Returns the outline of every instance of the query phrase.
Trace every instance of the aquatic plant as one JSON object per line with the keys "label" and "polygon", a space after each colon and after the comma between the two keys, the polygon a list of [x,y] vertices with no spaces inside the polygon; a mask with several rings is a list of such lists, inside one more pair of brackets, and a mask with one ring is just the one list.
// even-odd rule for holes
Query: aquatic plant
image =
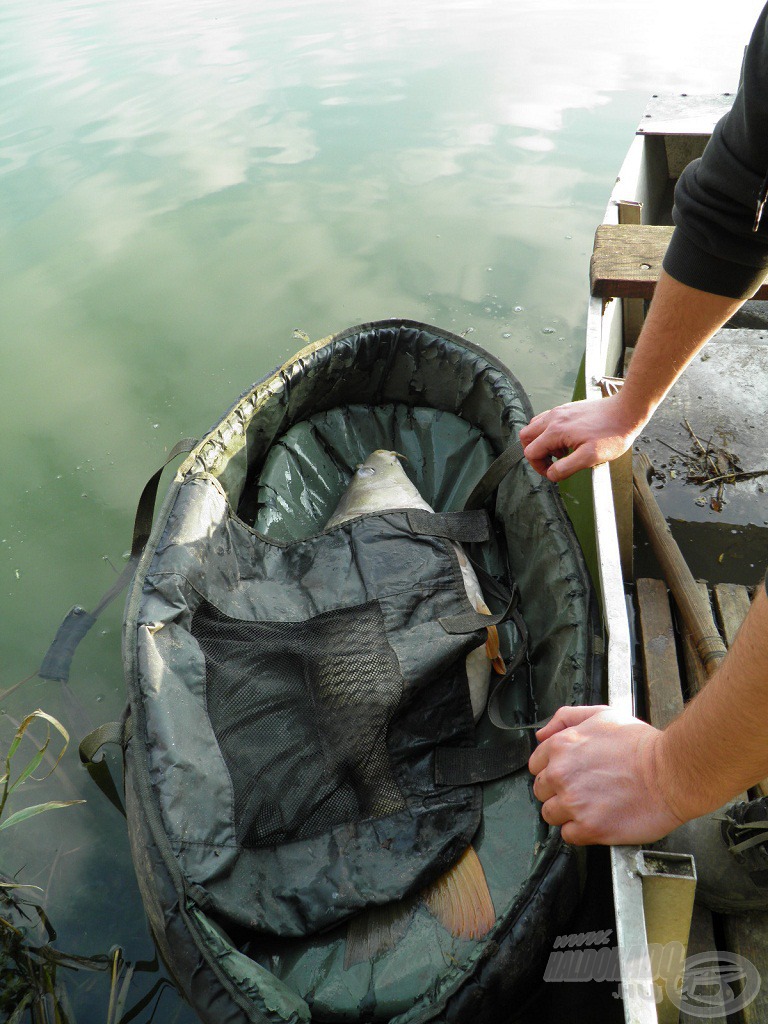
{"label": "aquatic plant", "polygon": [[[127,1024],[149,1005],[156,994],[167,983],[164,978],[131,1010],[125,1011],[132,980],[138,965],[125,962],[118,947],[108,955],[82,956],[65,953],[51,945],[57,936],[43,909],[31,897],[30,889],[42,892],[38,886],[25,884],[0,873],[0,1024],[77,1024],[64,984],[58,976],[59,969],[110,972],[109,1001],[105,1017],[106,1024]],[[27,806],[3,818],[11,795],[28,780],[43,781],[56,770],[69,744],[69,733],[57,719],[39,709],[18,723],[15,735],[2,761],[3,773],[0,777],[0,831],[16,826],[37,814],[86,802],[82,800],[50,801]],[[14,777],[14,762],[24,737],[36,744],[36,752]],[[29,729],[38,721],[45,723],[45,735],[41,742],[34,739]],[[63,742],[55,758],[50,749],[55,732],[59,734]],[[47,769],[42,776],[35,775],[44,761]]]}
{"label": "aquatic plant", "polygon": [[[0,831],[14,826],[40,813],[85,802],[81,800],[59,801],[49,801],[20,809],[2,821],[8,798],[27,780],[31,778],[41,782],[49,777],[59,764],[69,744],[69,734],[62,724],[52,716],[39,709],[24,717],[18,728],[4,760],[4,772],[0,779]],[[35,754],[12,782],[12,763],[22,741],[33,723],[38,720],[44,721],[46,725],[46,734],[44,742],[38,746]],[[48,752],[52,738],[51,725],[60,734],[64,742],[54,762],[47,772],[39,778],[34,775],[46,757],[51,761],[51,756]],[[3,883],[7,886],[15,883]]]}

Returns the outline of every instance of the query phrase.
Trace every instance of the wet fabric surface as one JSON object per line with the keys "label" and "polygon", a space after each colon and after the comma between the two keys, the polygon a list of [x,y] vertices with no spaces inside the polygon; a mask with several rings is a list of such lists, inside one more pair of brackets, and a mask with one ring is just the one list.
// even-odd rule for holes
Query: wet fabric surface
{"label": "wet fabric surface", "polygon": [[[484,941],[453,939],[420,904],[400,942],[370,963],[345,964],[346,924],[306,938],[273,938],[259,933],[248,916],[249,893],[260,892],[266,916],[295,898],[295,886],[283,890],[274,880],[296,867],[287,855],[276,872],[263,873],[258,842],[244,852],[236,807],[250,807],[246,784],[233,778],[215,736],[236,728],[240,713],[220,714],[237,688],[235,677],[215,683],[222,700],[207,705],[211,666],[190,629],[197,613],[239,632],[238,620],[258,622],[308,621],[341,606],[356,607],[376,598],[386,619],[388,595],[414,593],[412,563],[373,559],[380,592],[370,594],[363,574],[339,548],[335,556],[333,604],[327,604],[299,553],[332,512],[355,466],[375,447],[396,450],[407,457],[406,470],[435,510],[458,509],[484,470],[504,448],[531,412],[520,386],[500,364],[469,344],[421,324],[366,325],[306,350],[244,395],[186,463],[153,541],[156,551],[134,619],[141,693],[136,732],[147,755],[143,793],[153,792],[171,848],[189,879],[206,890],[194,898],[210,915],[210,925],[192,925],[202,950],[225,909],[220,894],[228,892],[229,925],[215,932],[231,953],[216,953],[216,963],[230,965],[238,990],[257,988],[284,1011],[260,1010],[257,1019],[275,1021],[310,1012],[315,1020],[421,1021],[470,1005],[482,977],[483,1008],[506,1008],[575,897],[570,854],[541,820],[526,771],[483,786],[483,820],[470,837],[483,865],[497,914],[497,925]],[[596,676],[589,585],[572,532],[554,490],[522,464],[504,481],[491,507],[494,529],[503,540],[531,638],[529,662],[500,702],[507,721],[532,721],[563,703],[582,703],[592,693]],[[405,684],[426,656],[440,663],[443,640],[427,634],[434,608],[420,621],[418,599],[407,608],[408,625],[422,642],[404,647],[389,635]],[[320,907],[344,887],[329,888],[327,877],[308,877],[300,899]],[[290,593],[276,583],[286,545],[296,545],[296,586]],[[503,746],[506,737],[483,717],[474,731],[469,714],[469,733],[479,745]],[[490,571],[501,571],[499,552],[492,544],[473,552]],[[409,798],[395,750],[389,750],[392,775],[405,801]],[[257,814],[254,835],[266,839],[275,822]],[[433,720],[424,707],[416,717],[434,745]],[[206,801],[186,802],[178,795],[207,785]],[[501,626],[502,649],[516,646],[515,630]],[[451,592],[437,587],[438,600]]]}

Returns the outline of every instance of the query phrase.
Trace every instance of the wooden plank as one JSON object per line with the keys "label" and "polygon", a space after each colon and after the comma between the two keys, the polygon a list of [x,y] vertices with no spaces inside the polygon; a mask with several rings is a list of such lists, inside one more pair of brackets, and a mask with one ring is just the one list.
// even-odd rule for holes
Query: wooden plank
{"label": "wooden plank", "polygon": [[602,224],[597,229],[590,267],[592,294],[604,297],[651,299],[662,266],[662,261],[673,231],[672,227],[649,225],[618,225]]}
{"label": "wooden plank", "polygon": [[[603,224],[597,228],[590,268],[592,294],[605,298],[617,297],[651,299],[662,267],[662,261],[674,229],[668,226]],[[764,281],[753,298],[762,300],[768,298],[768,286]]]}
{"label": "wooden plank", "polygon": [[734,584],[720,583],[714,586],[715,602],[727,647],[731,646],[740,627],[750,607],[750,601],[748,592],[745,587]]}
{"label": "wooden plank", "polygon": [[[768,912],[753,912],[742,916],[728,916],[723,918],[723,926],[726,942],[726,947],[729,951],[744,957],[754,965],[763,979],[768,969]],[[768,1019],[768,986],[764,982],[754,1001],[729,1018],[735,1024],[764,1024]]]}
{"label": "wooden plank", "polygon": [[[701,953],[711,953],[719,948],[714,933],[713,914],[699,904],[695,904],[692,919],[687,951],[687,956],[691,957]],[[727,1024],[727,1018],[725,1010],[722,990],[713,985],[707,989],[706,1017],[707,1021],[713,1021],[717,1024]],[[680,1016],[680,1024],[702,1024],[702,1017],[694,1011],[690,1012],[683,1010]]]}
{"label": "wooden plank", "polygon": [[645,668],[644,675],[649,722],[656,728],[663,729],[683,710],[683,701],[677,656],[675,636],[667,589],[663,581],[651,579],[637,579],[636,586],[643,659]]}
{"label": "wooden plank", "polygon": [[[683,710],[683,702],[672,613],[666,585],[662,580],[637,579],[636,589],[641,641],[645,671],[644,675],[649,722],[657,728],[664,728]],[[718,946],[715,938],[712,914],[700,905],[694,905],[687,951],[687,957],[716,950]],[[728,1024],[721,993],[713,990],[708,996],[707,1017],[717,1024]],[[701,1018],[682,1011],[680,1017],[681,1024],[699,1024]]]}

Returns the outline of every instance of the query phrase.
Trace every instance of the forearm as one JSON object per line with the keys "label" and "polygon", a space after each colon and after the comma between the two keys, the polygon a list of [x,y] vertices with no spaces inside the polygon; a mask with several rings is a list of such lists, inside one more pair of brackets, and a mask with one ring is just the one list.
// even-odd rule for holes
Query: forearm
{"label": "forearm", "polygon": [[[636,347],[624,385],[617,395],[601,400],[574,403],[541,413],[519,432],[527,459],[536,471],[554,481],[562,480],[578,470],[614,459],[627,450],[686,366],[706,342],[736,311],[744,301],[698,290],[684,284],[662,271],[650,309]],[[552,464],[553,455],[559,460]]]}
{"label": "forearm", "polygon": [[643,426],[686,367],[704,345],[742,305],[744,300],[725,297],[689,287],[662,271],[619,398],[623,418],[639,430]]}
{"label": "forearm", "polygon": [[660,786],[675,813],[684,820],[713,810],[768,775],[768,629],[768,600],[762,584],[733,646],[718,670],[680,716],[663,733],[656,747],[657,774]]}

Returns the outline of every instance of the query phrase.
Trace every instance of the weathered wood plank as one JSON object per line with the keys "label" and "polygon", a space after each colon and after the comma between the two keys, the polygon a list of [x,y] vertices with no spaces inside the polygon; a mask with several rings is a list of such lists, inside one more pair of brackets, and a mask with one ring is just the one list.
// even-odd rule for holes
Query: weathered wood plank
{"label": "weathered wood plank", "polygon": [[[673,231],[673,227],[650,225],[624,225],[602,224],[597,229],[590,268],[592,294],[606,298],[616,297],[651,299],[661,270],[663,258]],[[768,299],[768,286],[764,282],[753,298]]]}
{"label": "weathered wood plank", "polygon": [[620,225],[603,224],[597,228],[590,268],[592,294],[605,297],[636,298],[647,299],[651,298],[662,267],[662,262],[673,231],[671,227],[626,224]]}
{"label": "weathered wood plank", "polygon": [[[637,579],[636,590],[645,679],[648,719],[656,728],[664,728],[684,709],[672,612],[666,584],[661,580]],[[687,950],[688,957],[701,953],[718,949],[714,933],[712,914],[700,905],[694,905]],[[713,992],[707,1007],[708,1018],[719,1024],[728,1024],[721,993]],[[699,1024],[700,1018],[683,1011],[680,1015],[680,1024]]]}
{"label": "weathered wood plank", "polygon": [[[717,942],[714,933],[712,913],[699,904],[695,904],[693,913],[687,951],[687,956],[691,957],[701,953],[709,953],[718,949]],[[727,1018],[724,1006],[723,992],[712,985],[707,990],[707,1021],[713,1021],[717,1024],[727,1024]],[[680,1024],[702,1024],[702,1017],[694,1011],[690,1012],[682,1011],[680,1015]]]}
{"label": "weathered wood plank", "polygon": [[750,607],[750,601],[748,592],[745,587],[734,584],[721,583],[714,585],[715,604],[727,647],[731,646],[740,627]]}
{"label": "weathered wood plank", "polygon": [[[670,647],[665,616],[664,602],[667,598],[665,585],[659,581],[637,580],[638,602],[648,693],[649,716],[653,725],[660,727],[664,717],[675,714],[676,703],[673,696],[670,704],[663,704],[653,686],[654,675],[658,670],[667,679],[676,673],[665,663]],[[768,976],[768,912],[737,916],[724,916],[722,920],[724,949],[744,957],[754,965],[762,977]],[[746,588],[723,584],[714,586],[715,603],[727,645],[731,644],[749,606],[749,597]],[[763,986],[753,1002],[727,1018],[721,996],[719,1005],[706,1008],[722,1024],[728,1019],[731,1024],[764,1024],[768,1019],[768,986]],[[694,911],[687,956],[700,952],[715,951],[718,947],[713,928],[712,915],[699,905]],[[707,676],[690,635],[676,608],[675,613],[683,640],[687,682],[690,694],[694,695],[707,683]],[[682,1013],[681,1024],[695,1024],[701,1017]],[[708,595],[707,583],[697,582],[696,586],[703,595]],[[673,688],[666,686],[665,693],[669,701]],[[655,669],[657,658],[664,667]],[[666,617],[671,613],[667,602]]]}
{"label": "weathered wood plank", "polygon": [[[723,925],[726,948],[730,951],[744,957],[754,965],[763,979],[768,969],[768,912],[754,912],[743,916],[728,916],[723,919]],[[764,1024],[768,1019],[768,985],[763,984],[754,1001],[729,1018],[736,1024]]]}
{"label": "weathered wood plank", "polygon": [[659,580],[649,579],[637,579],[636,586],[643,658],[645,668],[644,675],[649,722],[656,728],[663,729],[683,710],[683,702],[674,629],[666,584]]}

